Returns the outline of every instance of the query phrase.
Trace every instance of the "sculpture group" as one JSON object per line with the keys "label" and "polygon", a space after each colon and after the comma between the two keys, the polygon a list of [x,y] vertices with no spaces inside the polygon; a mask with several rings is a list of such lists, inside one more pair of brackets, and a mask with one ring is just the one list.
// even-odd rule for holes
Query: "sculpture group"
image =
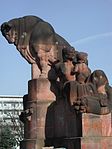
{"label": "sculpture group", "polygon": [[[55,95],[57,105],[53,108],[55,108],[61,111],[61,109],[56,108],[58,104],[61,108],[65,106],[68,111],[63,112],[62,117],[65,117],[66,112],[70,112],[74,115],[79,115],[83,113],[91,113],[96,114],[103,115],[107,114],[111,112],[112,102],[112,89],[110,85],[107,77],[103,70],[96,70],[92,72],[88,65],[88,54],[84,52],[79,52],[67,42],[64,38],[57,34],[52,26],[47,22],[37,17],[33,16],[25,16],[25,17],[13,19],[9,21],[2,24],[1,27],[1,31],[3,35],[10,44],[14,44],[19,52],[32,66],[32,80],[37,79],[47,79],[50,83],[50,88],[51,92]],[[52,144],[53,140],[52,139],[49,141],[52,135],[49,129],[48,131],[46,126],[46,141],[48,146],[56,144],[56,143]],[[50,111],[48,108],[47,118],[49,119]],[[69,137],[75,136],[79,135],[75,132],[75,135],[72,135],[73,131]],[[50,120],[46,120],[46,125],[47,127]],[[62,132],[62,137],[64,136]],[[58,114],[60,113],[58,110]],[[50,115],[54,116],[53,114]],[[76,130],[76,128],[73,129]],[[81,135],[81,133],[78,134]],[[56,138],[56,136],[53,137]],[[54,123],[53,126],[54,128]],[[69,132],[69,127],[68,130]]]}
{"label": "sculpture group", "polygon": [[[3,35],[7,40],[10,44],[14,44],[23,57],[31,64],[36,64],[40,71],[39,77],[47,78],[54,83],[54,90],[57,90],[56,95],[63,92],[69,88],[74,88],[73,94],[72,91],[73,89],[70,90],[70,96],[68,101],[72,107],[77,110],[85,112],[90,112],[94,113],[94,109],[92,112],[92,103],[96,104],[95,107],[97,106],[97,102],[99,103],[98,107],[102,109],[100,109],[98,114],[105,114],[109,113],[110,109],[111,99],[111,88],[109,84],[108,80],[105,74],[102,70],[97,70],[93,72],[88,68],[88,64],[87,53],[75,51],[75,48],[71,47],[69,43],[62,37],[56,33],[51,25],[43,20],[37,17],[33,16],[25,16],[25,17],[13,19],[8,22],[3,23],[1,26],[1,30]],[[64,92],[64,96],[68,96]],[[58,84],[56,89],[55,88],[56,84]],[[85,109],[79,109],[83,107]],[[58,80],[57,82],[57,78],[59,78]]]}

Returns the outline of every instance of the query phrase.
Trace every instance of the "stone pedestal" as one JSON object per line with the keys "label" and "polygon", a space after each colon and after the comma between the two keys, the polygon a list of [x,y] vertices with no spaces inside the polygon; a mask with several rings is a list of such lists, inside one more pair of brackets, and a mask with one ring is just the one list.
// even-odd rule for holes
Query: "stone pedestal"
{"label": "stone pedestal", "polygon": [[112,128],[111,113],[110,114],[104,115],[87,114],[83,114],[82,119],[82,129],[83,137],[81,139],[81,149],[112,149]]}
{"label": "stone pedestal", "polygon": [[96,137],[103,136],[111,136],[112,134],[112,129],[111,116],[111,112],[110,114],[104,115],[87,114],[83,114],[82,119],[82,129],[83,137],[89,137],[93,136],[91,137],[98,136]]}
{"label": "stone pedestal", "polygon": [[48,80],[46,79],[33,79],[28,82],[28,95],[25,95],[23,99],[24,110],[20,117],[24,123],[24,139],[21,143],[21,149],[40,149],[44,146],[45,134],[45,124],[47,109],[50,104],[54,101],[55,101],[55,97],[53,93],[50,90],[50,84]]}
{"label": "stone pedestal", "polygon": [[50,82],[46,79],[33,79],[28,82],[28,94],[24,96],[23,100],[24,110],[21,114],[20,118],[24,123],[24,139],[25,140],[21,141],[20,149],[41,149],[45,146],[53,146],[56,148],[60,147],[64,147],[67,149],[94,149],[92,148],[99,149],[112,149],[112,140],[111,142],[112,136],[111,138],[112,133],[111,129],[112,125],[111,120],[111,113],[107,115],[84,114],[80,114],[76,113],[71,110],[67,101],[60,98],[58,98],[56,102],[55,100],[55,96],[50,90],[51,86]]}
{"label": "stone pedestal", "polygon": [[112,149],[112,137],[83,137],[81,140],[81,149]]}

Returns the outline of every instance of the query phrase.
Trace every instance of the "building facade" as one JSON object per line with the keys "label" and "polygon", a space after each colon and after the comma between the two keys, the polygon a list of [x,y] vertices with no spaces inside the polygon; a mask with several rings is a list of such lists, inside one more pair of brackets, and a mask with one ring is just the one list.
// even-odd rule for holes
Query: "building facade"
{"label": "building facade", "polygon": [[1,132],[3,128],[7,128],[8,127],[11,131],[14,136],[15,136],[16,142],[16,146],[12,147],[15,149],[19,149],[20,148],[19,146],[19,142],[23,139],[24,131],[24,127],[22,123],[21,121],[20,123],[19,116],[23,110],[23,97],[19,96],[0,96],[0,135],[1,137]]}
{"label": "building facade", "polygon": [[18,119],[20,114],[23,110],[23,97],[19,96],[0,96],[0,124],[4,123],[3,122],[7,123],[11,123],[12,119],[12,117],[16,119]]}

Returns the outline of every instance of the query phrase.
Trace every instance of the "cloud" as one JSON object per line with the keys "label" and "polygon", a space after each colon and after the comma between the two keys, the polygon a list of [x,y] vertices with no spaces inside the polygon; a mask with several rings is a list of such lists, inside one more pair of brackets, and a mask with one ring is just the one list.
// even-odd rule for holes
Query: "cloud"
{"label": "cloud", "polygon": [[71,46],[73,44],[80,44],[88,42],[92,40],[95,40],[99,38],[109,37],[112,36],[112,32],[108,32],[106,33],[98,34],[91,36],[86,37],[73,42],[71,42]]}

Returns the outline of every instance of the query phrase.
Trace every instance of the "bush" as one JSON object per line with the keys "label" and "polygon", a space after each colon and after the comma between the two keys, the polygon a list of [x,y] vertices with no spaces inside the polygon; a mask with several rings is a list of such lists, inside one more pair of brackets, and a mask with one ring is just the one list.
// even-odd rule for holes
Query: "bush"
{"label": "bush", "polygon": [[15,147],[17,143],[16,144],[16,139],[14,135],[11,131],[9,127],[5,127],[5,126],[1,129],[1,133],[0,136],[1,134],[0,145],[0,149],[14,149],[14,147]]}

